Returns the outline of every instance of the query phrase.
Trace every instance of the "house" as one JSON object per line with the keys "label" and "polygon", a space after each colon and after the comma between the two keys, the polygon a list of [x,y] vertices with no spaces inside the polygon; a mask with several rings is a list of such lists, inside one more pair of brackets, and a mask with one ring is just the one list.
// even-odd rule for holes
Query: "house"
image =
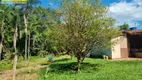
{"label": "house", "polygon": [[111,52],[112,50],[111,57],[112,59],[119,58],[127,58],[131,57],[136,58],[142,58],[142,29],[138,30],[133,30],[129,31],[125,30],[122,31],[122,35],[119,36],[119,37],[112,39],[112,43],[113,41],[114,43],[112,46]]}

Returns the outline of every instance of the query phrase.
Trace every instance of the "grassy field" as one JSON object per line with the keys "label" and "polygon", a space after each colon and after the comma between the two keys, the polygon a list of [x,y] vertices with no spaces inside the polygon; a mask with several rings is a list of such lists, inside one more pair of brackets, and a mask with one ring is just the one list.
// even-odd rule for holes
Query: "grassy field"
{"label": "grassy field", "polygon": [[[36,80],[142,80],[142,60],[137,60],[125,61],[127,60],[119,61],[121,60],[117,61],[107,60],[100,59],[86,58],[82,64],[81,65],[81,72],[78,73],[77,71],[77,67],[76,58],[71,59],[69,56],[61,56],[59,57],[55,57],[55,58],[54,62],[47,64],[47,60],[46,58],[34,57],[30,59],[25,61],[21,60],[19,60],[18,64],[18,68],[26,67],[27,66],[31,66],[44,65],[45,67],[37,69],[32,69],[29,73],[29,70],[26,70],[23,72],[16,73],[18,74],[16,75],[20,77],[16,80],[25,80],[21,78],[24,75],[28,75],[30,78],[33,74],[33,77],[29,79]],[[0,68],[3,71],[2,69],[6,70],[9,69],[8,67],[4,68],[1,65]],[[6,65],[8,66],[7,63]],[[11,65],[10,63],[9,65]],[[28,78],[27,80],[29,80]]]}
{"label": "grassy field", "polygon": [[[21,58],[18,59],[17,68],[17,69],[25,67],[34,66],[35,66],[46,63],[47,61],[47,59],[46,58],[42,58],[38,56],[34,56],[36,57],[30,57],[30,59],[26,60],[24,60]],[[11,70],[13,66],[13,61],[12,60],[8,60],[6,61],[0,61],[0,72],[3,71],[7,70]]]}
{"label": "grassy field", "polygon": [[40,76],[37,80],[70,80],[142,80],[142,62],[141,60],[125,61],[114,61],[108,60],[108,61],[101,59],[96,59],[86,58],[84,62],[83,62],[81,66],[82,68],[80,73],[79,73],[76,71],[77,67],[76,58],[72,58],[74,59],[72,60],[69,58],[58,58],[47,68],[42,69],[34,72],[39,74]]}

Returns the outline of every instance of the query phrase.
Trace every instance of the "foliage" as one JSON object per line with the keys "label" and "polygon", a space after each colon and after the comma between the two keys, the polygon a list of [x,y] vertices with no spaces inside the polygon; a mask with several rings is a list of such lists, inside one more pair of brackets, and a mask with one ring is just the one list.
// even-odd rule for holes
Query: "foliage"
{"label": "foliage", "polygon": [[[27,14],[28,29],[27,33],[28,37],[28,45],[27,45],[29,49],[27,50],[31,53],[30,54],[26,56],[29,56],[40,55],[40,52],[44,51],[48,52],[49,51],[50,53],[50,48],[52,46],[48,46],[48,44],[51,44],[46,41],[50,40],[48,36],[47,36],[51,27],[59,21],[59,16],[56,12],[55,10],[52,10],[48,8],[44,8],[44,7],[40,5],[36,6],[37,7],[32,6],[28,3],[29,8],[30,6],[29,11],[30,11],[28,15]],[[25,40],[26,36],[25,35],[24,18],[23,19],[24,12],[23,12],[26,5],[12,5],[10,6],[6,4],[1,4],[0,11],[0,16],[3,16],[0,19],[0,28],[1,26],[3,21],[5,25],[4,27],[3,34],[4,38],[2,42],[3,42],[2,51],[2,55],[3,59],[8,59],[13,57],[14,47],[13,48],[13,43],[15,27],[15,22],[18,28],[18,32],[17,47],[17,51],[19,56],[23,56],[24,57],[25,48],[22,47],[25,46]],[[17,19],[19,20],[16,20]],[[2,31],[2,28],[1,29]],[[7,56],[8,55],[10,56]]]}
{"label": "foliage", "polygon": [[64,52],[68,52],[66,53],[72,54],[76,56],[78,61],[78,71],[80,71],[80,64],[84,59],[86,55],[92,48],[92,47],[97,46],[101,47],[108,46],[110,47],[111,42],[110,42],[112,38],[116,37],[118,34],[119,33],[117,29],[113,27],[114,21],[112,18],[105,16],[107,11],[107,8],[104,6],[100,4],[99,0],[97,0],[94,2],[93,2],[89,0],[83,0],[71,1],[65,0],[60,10],[60,13],[63,13],[61,17],[63,18],[62,24],[58,25],[58,27],[55,27],[53,31],[55,31],[50,39],[52,39],[53,40],[56,47],[54,47],[57,51]]}
{"label": "foliage", "polygon": [[129,30],[129,25],[125,23],[124,24],[117,27],[121,30]]}

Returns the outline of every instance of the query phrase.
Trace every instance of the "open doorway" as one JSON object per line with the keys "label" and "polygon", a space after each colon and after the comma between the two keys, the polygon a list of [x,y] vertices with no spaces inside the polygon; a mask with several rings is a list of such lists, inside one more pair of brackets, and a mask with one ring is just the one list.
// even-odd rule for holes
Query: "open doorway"
{"label": "open doorway", "polygon": [[131,33],[133,34],[128,34],[127,36],[128,40],[129,52],[129,57],[131,57],[142,58],[142,33],[141,35],[142,31],[141,33],[139,32],[140,33],[136,32]]}

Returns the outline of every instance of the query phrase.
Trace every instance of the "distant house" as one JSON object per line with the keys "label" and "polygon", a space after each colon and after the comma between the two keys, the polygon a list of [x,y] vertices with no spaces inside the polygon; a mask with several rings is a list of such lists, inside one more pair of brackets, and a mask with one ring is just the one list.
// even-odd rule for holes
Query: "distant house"
{"label": "distant house", "polygon": [[141,29],[139,30],[125,31],[127,30],[122,31],[122,35],[119,36],[119,37],[112,39],[112,43],[113,41],[114,43],[112,46],[111,52],[112,50],[111,57],[112,59],[119,58],[127,58],[131,57],[142,58],[142,29]]}

